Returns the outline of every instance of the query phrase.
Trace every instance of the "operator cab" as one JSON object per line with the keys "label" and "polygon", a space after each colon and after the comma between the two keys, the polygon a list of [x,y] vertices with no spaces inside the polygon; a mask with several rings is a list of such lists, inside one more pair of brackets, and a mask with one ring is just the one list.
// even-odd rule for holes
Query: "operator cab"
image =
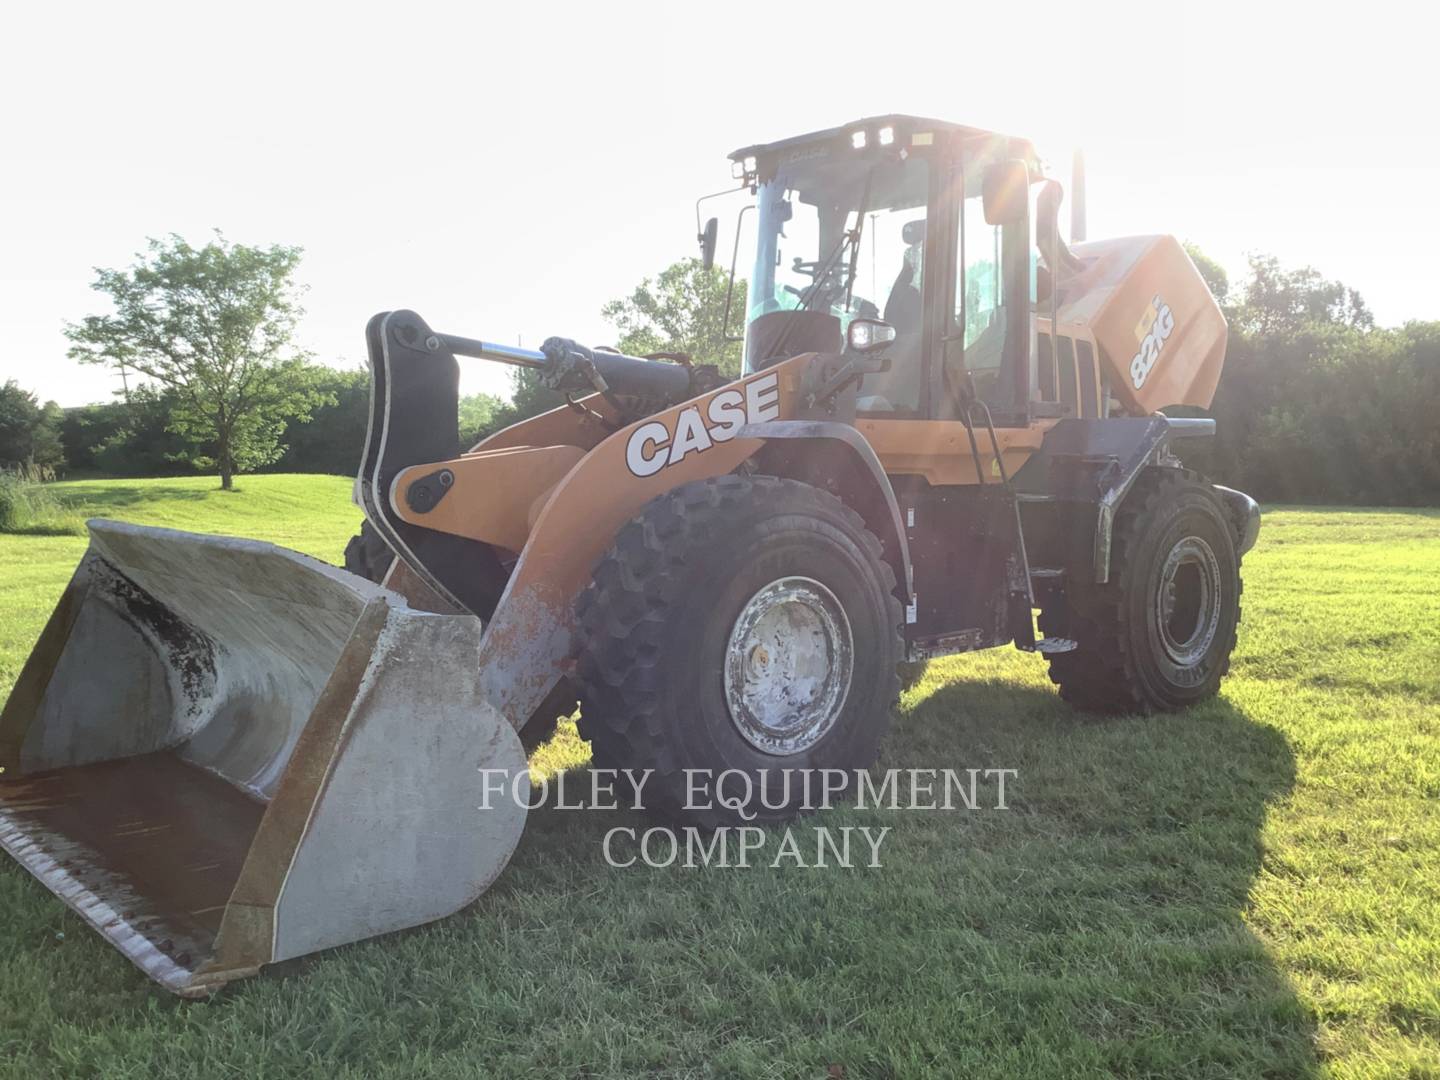
{"label": "operator cab", "polygon": [[856,412],[877,419],[958,419],[971,392],[988,405],[998,426],[1024,426],[1031,416],[1033,310],[1036,273],[1029,184],[1042,176],[1039,160],[1030,142],[984,130],[916,117],[893,115],[736,151],[730,158],[756,198],[756,240],[745,310],[745,370],[754,371],[801,352],[843,352],[854,320],[881,320],[896,331],[882,355],[887,369],[865,375],[857,391]]}

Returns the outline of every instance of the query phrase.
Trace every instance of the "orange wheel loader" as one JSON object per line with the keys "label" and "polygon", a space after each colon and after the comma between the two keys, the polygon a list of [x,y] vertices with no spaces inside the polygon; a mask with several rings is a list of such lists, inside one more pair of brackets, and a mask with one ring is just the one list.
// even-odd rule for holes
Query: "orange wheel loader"
{"label": "orange wheel loader", "polygon": [[[471,903],[503,869],[523,829],[524,800],[486,798],[483,770],[498,770],[525,791],[525,750],[576,704],[597,766],[651,771],[652,806],[701,826],[726,824],[728,812],[688,805],[685,770],[737,770],[752,777],[759,818],[779,821],[795,810],[771,779],[801,770],[861,770],[873,764],[897,697],[899,664],[1005,644],[1043,655],[1061,695],[1078,709],[1128,713],[1181,710],[1216,693],[1236,638],[1242,558],[1259,532],[1257,504],[1182,467],[1174,443],[1211,434],[1213,420],[1167,418],[1166,406],[1209,406],[1223,365],[1227,326],[1182,246],[1166,235],[1064,243],[1057,224],[1061,193],[1026,140],[897,114],[739,151],[732,156],[756,239],[747,293],[732,305],[744,342],[744,372],[730,381],[703,364],[627,356],[554,337],[531,351],[438,331],[411,310],[380,313],[367,326],[373,406],[355,493],[367,520],[340,570],[264,543],[91,521],[91,544],[0,715],[0,845],[164,987],[192,997],[291,957],[436,919]],[[463,449],[456,424],[460,357],[531,367],[569,403]],[[707,266],[714,260],[714,224],[699,237]]]}

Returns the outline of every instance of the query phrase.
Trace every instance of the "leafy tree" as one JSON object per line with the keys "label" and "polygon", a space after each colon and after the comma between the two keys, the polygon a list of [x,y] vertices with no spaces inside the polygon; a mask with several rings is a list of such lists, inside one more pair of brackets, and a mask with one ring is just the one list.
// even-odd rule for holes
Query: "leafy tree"
{"label": "leafy tree", "polygon": [[38,470],[41,475],[48,475],[65,461],[60,440],[59,428],[64,413],[53,400],[41,406],[33,393],[23,390],[15,380],[8,380],[0,389],[0,467],[18,468],[27,471]]}
{"label": "leafy tree", "polygon": [[[1224,307],[1231,325],[1225,370],[1210,411],[1217,421],[1217,437],[1179,447],[1186,461],[1215,478],[1265,499],[1384,504],[1428,505],[1440,501],[1440,426],[1433,421],[1440,408],[1440,323],[1414,323],[1399,329],[1379,329],[1356,291],[1309,268],[1288,269],[1272,256],[1253,256],[1246,277]],[[1205,274],[1206,259],[1191,256]]]}
{"label": "leafy tree", "polygon": [[1314,324],[1337,325],[1366,331],[1374,326],[1374,318],[1358,292],[1340,282],[1326,279],[1311,266],[1287,271],[1274,255],[1253,255],[1249,256],[1249,274],[1240,304],[1230,313],[1233,325],[1244,333],[1264,335],[1295,332]]}
{"label": "leafy tree", "polygon": [[51,472],[63,464],[65,457],[60,431],[63,420],[64,412],[55,401],[47,401],[41,408],[38,422],[34,431],[31,457],[34,464],[47,472]]}
{"label": "leafy tree", "polygon": [[1184,248],[1204,280],[1218,304],[1223,307],[1228,302],[1230,289],[1228,272],[1218,262],[1208,256],[1196,245],[1186,241]]}
{"label": "leafy tree", "polygon": [[324,400],[306,371],[306,355],[291,340],[301,310],[292,276],[300,260],[301,249],[279,245],[263,248],[227,243],[218,231],[212,241],[197,249],[175,234],[165,241],[153,240],[129,270],[98,269],[93,288],[111,299],[114,314],[88,316],[80,324],[67,324],[72,359],[127,368],[175,393],[168,426],[199,451],[191,457],[196,465],[218,469],[223,490],[232,488],[232,475],[274,462],[284,453],[280,438],[290,420],[308,418],[314,406]]}
{"label": "leafy tree", "polygon": [[[653,278],[645,278],[627,297],[607,303],[601,313],[621,334],[614,347],[635,356],[659,352],[687,353],[697,364],[716,364],[724,375],[733,377],[739,374],[742,354],[741,343],[725,341],[722,332],[729,281],[728,272],[716,267],[706,271],[698,258],[686,258],[670,265]],[[747,283],[737,278],[731,312],[732,323],[743,318]]]}
{"label": "leafy tree", "polygon": [[460,440],[463,448],[468,448],[506,424],[514,421],[508,419],[515,411],[511,405],[495,394],[477,393],[461,398],[459,405],[459,420]]}
{"label": "leafy tree", "polygon": [[28,461],[32,452],[34,430],[39,421],[40,410],[34,394],[23,390],[13,378],[0,387],[0,466],[18,466]]}
{"label": "leafy tree", "polygon": [[75,471],[97,471],[114,476],[141,476],[174,475],[193,470],[190,445],[171,429],[171,415],[175,407],[175,391],[146,385],[133,387],[126,401],[115,401],[65,410],[60,432],[66,464]]}
{"label": "leafy tree", "polygon": [[116,401],[65,409],[61,427],[61,436],[66,466],[72,470],[91,470],[99,467],[95,459],[99,447],[125,427],[125,404]]}
{"label": "leafy tree", "polygon": [[[688,354],[696,364],[715,364],[730,378],[739,374],[741,355],[740,343],[725,342],[721,336],[729,274],[717,268],[706,272],[698,259],[690,258],[672,264],[653,278],[645,278],[627,297],[604,304],[602,315],[620,332],[612,347],[631,355],[667,352]],[[500,429],[565,404],[564,396],[541,384],[534,370],[517,368],[511,375],[511,400],[507,403],[490,395],[475,395],[461,402],[461,430],[463,442],[476,442]],[[731,318],[739,319],[744,308],[746,283],[737,279]]]}
{"label": "leafy tree", "polygon": [[142,385],[131,389],[128,402],[116,404],[120,422],[117,430],[98,444],[94,453],[94,466],[108,475],[137,476],[177,475],[194,470],[190,444],[175,429],[171,419],[176,409],[176,394],[173,390]]}
{"label": "leafy tree", "polygon": [[370,404],[369,371],[362,368],[340,370],[322,366],[310,366],[302,373],[312,391],[322,400],[306,418],[292,418],[284,433],[285,452],[270,468],[275,471],[327,473],[352,476],[357,472],[367,430]]}

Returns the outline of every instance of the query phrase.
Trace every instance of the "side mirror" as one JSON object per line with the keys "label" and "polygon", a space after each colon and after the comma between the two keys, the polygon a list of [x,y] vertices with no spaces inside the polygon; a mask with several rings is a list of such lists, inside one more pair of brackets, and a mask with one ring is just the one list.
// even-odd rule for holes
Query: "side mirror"
{"label": "side mirror", "polygon": [[847,342],[849,350],[860,353],[865,353],[878,350],[894,342],[897,336],[897,331],[893,326],[881,320],[857,318],[848,323]]}
{"label": "side mirror", "polygon": [[1028,211],[1029,170],[1025,162],[1017,159],[1013,159],[994,164],[986,169],[982,183],[982,198],[984,215],[986,223],[993,226],[1002,226],[1022,221]]}
{"label": "side mirror", "polygon": [[717,218],[711,216],[706,223],[702,232],[697,235],[701,250],[701,259],[703,267],[707,271],[713,268],[715,259],[718,223]]}

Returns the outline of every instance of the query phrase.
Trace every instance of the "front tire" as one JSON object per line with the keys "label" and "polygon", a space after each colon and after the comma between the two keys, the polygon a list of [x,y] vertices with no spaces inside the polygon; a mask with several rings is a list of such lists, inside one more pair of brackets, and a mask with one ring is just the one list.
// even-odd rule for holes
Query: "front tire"
{"label": "front tire", "polygon": [[1106,585],[1076,582],[1040,613],[1040,628],[1045,635],[1075,639],[1076,650],[1049,655],[1050,674],[1065,700],[1084,710],[1109,713],[1148,713],[1180,710],[1216,695],[1235,646],[1241,588],[1236,540],[1224,507],[1208,483],[1187,469],[1151,468],[1140,476],[1118,512],[1112,533],[1110,580]]}
{"label": "front tire", "polygon": [[[864,769],[874,762],[899,690],[902,611],[880,541],[841,500],[811,485],[773,477],[732,475],[686,484],[654,500],[620,532],[577,604],[580,729],[600,767],[654,770],[642,791],[644,805],[693,824],[716,825],[742,820],[779,821],[794,816],[805,803],[804,770]],[[743,808],[712,806],[708,797],[690,800],[688,769],[711,782],[728,769],[746,776],[728,778],[726,795],[751,794]],[[820,773],[813,772],[811,798],[818,798]]]}
{"label": "front tire", "polygon": [[363,521],[360,532],[350,539],[344,551],[344,569],[378,585],[383,581],[394,560],[394,554],[379,534],[368,521]]}

